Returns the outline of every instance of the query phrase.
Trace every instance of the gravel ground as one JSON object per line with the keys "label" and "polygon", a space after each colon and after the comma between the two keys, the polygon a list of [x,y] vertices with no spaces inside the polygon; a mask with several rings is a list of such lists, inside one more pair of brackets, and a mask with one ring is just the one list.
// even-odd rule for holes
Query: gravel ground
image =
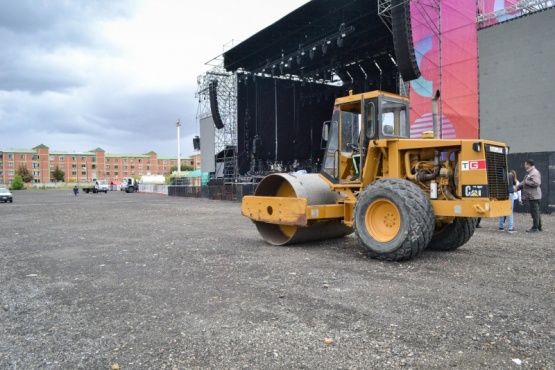
{"label": "gravel ground", "polygon": [[271,247],[261,239],[251,221],[240,215],[240,203],[118,192],[72,195],[70,191],[17,190],[13,204],[0,204],[0,369],[109,369],[117,363],[121,369],[354,369],[387,368],[421,369],[457,367],[467,369],[492,368],[555,369],[554,251],[555,217],[542,214],[545,232],[530,235],[523,231],[532,224],[529,214],[516,214],[516,235],[498,231],[496,219],[484,219],[471,241],[452,253],[425,251],[416,260],[400,263],[385,263],[367,258],[353,236],[290,247]]}

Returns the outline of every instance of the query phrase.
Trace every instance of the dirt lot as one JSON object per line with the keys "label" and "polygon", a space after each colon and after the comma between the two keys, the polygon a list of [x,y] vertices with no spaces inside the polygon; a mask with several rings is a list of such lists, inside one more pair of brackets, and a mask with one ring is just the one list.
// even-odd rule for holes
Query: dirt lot
{"label": "dirt lot", "polygon": [[420,369],[456,367],[465,369],[492,368],[555,369],[554,216],[543,215],[544,232],[531,235],[523,231],[532,224],[528,214],[516,214],[516,235],[497,231],[497,220],[486,218],[469,243],[452,253],[426,251],[417,259],[402,263],[386,263],[366,258],[353,236],[292,247],[273,247],[263,242],[250,220],[240,216],[240,203],[117,192],[73,196],[70,191],[34,191],[16,191],[13,205],[0,203],[0,369],[109,369],[116,363],[123,369],[354,369],[387,368]]}

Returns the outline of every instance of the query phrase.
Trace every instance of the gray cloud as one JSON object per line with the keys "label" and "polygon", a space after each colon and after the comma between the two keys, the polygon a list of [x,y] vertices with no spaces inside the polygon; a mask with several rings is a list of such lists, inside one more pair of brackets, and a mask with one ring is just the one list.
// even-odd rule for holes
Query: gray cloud
{"label": "gray cloud", "polygon": [[107,45],[95,33],[96,23],[130,16],[132,7],[128,6],[129,1],[58,1],[9,0],[0,2],[0,40],[2,40],[0,66],[0,90],[10,91],[19,90],[37,93],[44,91],[61,91],[81,86],[85,83],[78,74],[52,58],[55,54],[69,50],[86,50],[90,53]]}
{"label": "gray cloud", "polygon": [[[252,22],[244,22],[231,13],[236,10],[245,18],[244,9],[267,6],[258,1],[240,0],[238,4],[222,1],[199,2],[194,15],[189,3],[182,0],[0,0],[0,129],[0,148],[31,148],[42,143],[52,150],[81,152],[100,147],[110,153],[142,153],[154,151],[163,156],[173,155],[177,152],[175,122],[181,120],[182,156],[193,155],[192,137],[199,134],[196,118],[198,100],[194,98],[197,76],[210,69],[205,63],[219,54],[231,35],[245,31]],[[269,13],[262,13],[266,17],[276,17],[277,7],[292,9],[308,0],[283,0]],[[256,20],[264,24],[261,15]],[[214,19],[219,26],[214,28]]]}

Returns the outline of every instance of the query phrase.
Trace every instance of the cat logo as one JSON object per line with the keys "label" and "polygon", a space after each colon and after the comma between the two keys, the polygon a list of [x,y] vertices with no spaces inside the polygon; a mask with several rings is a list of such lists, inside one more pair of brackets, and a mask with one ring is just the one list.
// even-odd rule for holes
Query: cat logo
{"label": "cat logo", "polygon": [[488,197],[488,193],[489,194],[487,185],[467,185],[463,186],[463,191],[464,197]]}

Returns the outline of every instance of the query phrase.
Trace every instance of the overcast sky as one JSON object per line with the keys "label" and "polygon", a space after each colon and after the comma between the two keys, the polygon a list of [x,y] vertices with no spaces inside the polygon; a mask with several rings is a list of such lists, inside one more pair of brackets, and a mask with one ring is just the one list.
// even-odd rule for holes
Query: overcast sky
{"label": "overcast sky", "polygon": [[196,89],[198,76],[211,69],[206,63],[222,53],[224,45],[234,40],[244,40],[309,1],[307,0],[283,0],[276,2],[257,0],[207,0],[194,2],[183,0],[0,0],[0,149],[15,148],[31,148],[43,143],[53,151],[83,152],[99,147],[109,153],[130,154],[154,151],[161,156],[177,156],[176,121],[181,120],[181,157],[194,154],[192,139],[198,133]]}

